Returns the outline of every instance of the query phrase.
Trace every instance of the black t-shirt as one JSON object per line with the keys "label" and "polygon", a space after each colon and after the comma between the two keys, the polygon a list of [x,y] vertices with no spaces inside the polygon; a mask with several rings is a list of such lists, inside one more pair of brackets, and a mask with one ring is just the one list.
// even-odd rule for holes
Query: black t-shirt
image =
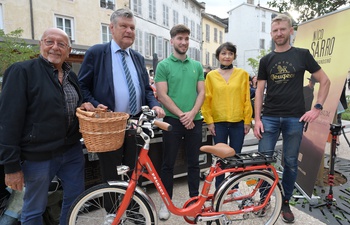
{"label": "black t-shirt", "polygon": [[267,80],[266,94],[264,102],[263,115],[269,116],[288,117],[301,117],[305,112],[305,106],[303,92],[304,73],[307,71],[313,73],[317,71],[321,68],[307,49],[291,47],[287,52],[271,52],[265,56],[260,60],[258,76],[258,80]]}

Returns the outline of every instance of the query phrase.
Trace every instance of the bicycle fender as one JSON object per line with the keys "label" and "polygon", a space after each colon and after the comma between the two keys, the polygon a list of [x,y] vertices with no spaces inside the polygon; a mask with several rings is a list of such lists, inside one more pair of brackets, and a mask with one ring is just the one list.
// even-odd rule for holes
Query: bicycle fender
{"label": "bicycle fender", "polygon": [[[213,197],[213,201],[214,203],[217,201],[215,201],[217,197],[215,196],[220,196],[221,194],[225,189],[226,185],[228,185],[235,180],[240,178],[241,177],[251,173],[259,173],[268,177],[273,180],[275,179],[269,171],[263,170],[252,170],[254,171],[249,171],[236,174],[231,174],[226,178],[224,180],[220,185],[218,189],[215,192]],[[284,196],[284,192],[281,184],[280,181],[277,185],[280,189],[282,193],[282,196]]]}

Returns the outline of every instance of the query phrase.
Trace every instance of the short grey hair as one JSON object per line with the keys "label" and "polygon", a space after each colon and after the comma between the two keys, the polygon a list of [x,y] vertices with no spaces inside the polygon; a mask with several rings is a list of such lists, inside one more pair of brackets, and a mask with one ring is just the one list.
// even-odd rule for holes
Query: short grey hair
{"label": "short grey hair", "polygon": [[134,18],[134,16],[131,10],[127,8],[123,8],[119,9],[113,12],[111,16],[110,17],[110,22],[114,24],[117,23],[118,19],[119,18],[123,17],[128,18]]}

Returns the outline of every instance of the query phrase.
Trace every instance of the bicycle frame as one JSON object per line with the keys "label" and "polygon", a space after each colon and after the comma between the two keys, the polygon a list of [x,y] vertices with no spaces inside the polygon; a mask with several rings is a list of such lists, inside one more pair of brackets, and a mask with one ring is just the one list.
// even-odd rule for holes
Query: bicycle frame
{"label": "bicycle frame", "polygon": [[[162,182],[160,177],[153,164],[148,154],[150,143],[150,138],[142,129],[140,125],[138,128],[138,132],[145,142],[139,153],[137,164],[132,174],[122,202],[116,214],[116,216],[112,224],[113,225],[120,224],[120,219],[128,207],[133,196],[135,190],[137,186],[137,182],[141,176],[152,182],[155,186],[163,201],[167,206],[170,212],[178,216],[195,217],[199,216],[204,217],[211,217],[211,219],[218,219],[222,214],[229,215],[241,214],[247,212],[255,212],[260,210],[267,205],[272,193],[279,181],[278,175],[276,170],[271,164],[257,165],[252,165],[240,167],[221,169],[217,161],[217,157],[214,159],[204,182],[200,195],[195,197],[189,198],[184,205],[186,208],[180,208],[175,206],[169,196]],[[225,173],[238,174],[249,171],[256,171],[254,170],[264,171],[274,178],[274,182],[271,187],[270,190],[266,196],[264,203],[258,206],[253,206],[234,211],[226,211],[214,212],[206,208],[203,209],[204,203],[209,200],[212,200],[215,194],[209,194],[211,185],[215,177]],[[259,188],[255,188],[251,195],[253,196],[255,193],[259,191]],[[234,200],[239,200],[250,196],[240,196]],[[262,183],[261,179],[259,182]]]}

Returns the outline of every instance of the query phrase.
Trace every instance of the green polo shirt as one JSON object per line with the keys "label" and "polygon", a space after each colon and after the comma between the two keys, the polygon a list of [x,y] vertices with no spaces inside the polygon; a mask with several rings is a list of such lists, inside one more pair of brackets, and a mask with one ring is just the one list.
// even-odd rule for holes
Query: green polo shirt
{"label": "green polo shirt", "polygon": [[[204,81],[204,76],[203,69],[200,63],[192,59],[187,56],[184,61],[177,59],[172,53],[169,57],[161,61],[157,66],[156,71],[155,82],[167,82],[168,86],[168,96],[172,99],[179,109],[180,109],[184,112],[188,112],[194,107],[197,97],[197,85],[198,81]],[[164,107],[163,107],[166,113],[166,115],[175,118],[179,118]],[[195,120],[200,120],[201,118],[200,113],[197,113]]]}

